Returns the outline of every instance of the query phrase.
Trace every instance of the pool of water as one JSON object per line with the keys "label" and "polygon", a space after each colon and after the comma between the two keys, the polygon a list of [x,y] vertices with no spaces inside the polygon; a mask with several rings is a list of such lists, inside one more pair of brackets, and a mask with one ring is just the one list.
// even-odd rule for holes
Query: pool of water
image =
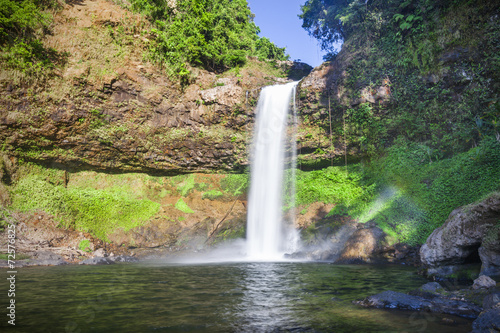
{"label": "pool of water", "polygon": [[[16,287],[16,332],[351,332],[470,332],[471,321],[446,315],[401,311],[364,309],[351,302],[385,290],[407,292],[427,282],[411,268],[402,266],[340,265],[307,262],[255,262],[181,265],[157,263],[101,266],[31,267],[18,269]],[[0,293],[7,294],[7,282],[4,277],[0,282]],[[3,309],[0,332],[9,326]],[[4,310],[7,305],[6,297],[0,297],[1,306]],[[451,318],[455,324],[447,324]]]}

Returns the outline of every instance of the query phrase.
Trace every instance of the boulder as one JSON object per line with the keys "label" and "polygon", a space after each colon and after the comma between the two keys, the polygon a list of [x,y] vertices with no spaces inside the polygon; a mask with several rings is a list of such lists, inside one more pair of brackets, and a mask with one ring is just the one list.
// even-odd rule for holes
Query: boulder
{"label": "boulder", "polygon": [[244,100],[245,95],[241,87],[233,84],[224,85],[209,89],[201,91],[201,98],[205,104],[211,104],[216,103],[221,105],[232,106]]}
{"label": "boulder", "polygon": [[483,300],[483,309],[484,311],[494,308],[500,309],[500,293],[498,292],[487,295]]}
{"label": "boulder", "polygon": [[486,288],[486,289],[495,287],[496,285],[496,281],[487,276],[483,275],[475,279],[473,284],[472,289],[477,289]]}
{"label": "boulder", "polygon": [[473,329],[472,333],[485,333],[500,332],[500,309],[496,308],[497,309],[490,309],[482,312],[478,318],[473,322]]}
{"label": "boulder", "polygon": [[500,249],[497,243],[494,239],[498,236],[498,222],[500,214],[500,193],[494,193],[480,203],[466,206],[455,209],[449,216],[446,222],[429,236],[426,242],[420,249],[420,255],[422,263],[432,268],[443,266],[461,265],[473,262],[482,262],[482,273],[490,275],[495,272],[500,271],[499,259]]}
{"label": "boulder", "polygon": [[434,293],[438,290],[441,289],[445,289],[437,282],[432,282],[425,284],[419,288],[422,291]]}
{"label": "boulder", "polygon": [[102,248],[100,248],[98,249],[93,252],[93,256],[96,257],[107,257],[107,255],[104,249]]}
{"label": "boulder", "polygon": [[364,227],[355,231],[346,242],[343,250],[340,255],[340,257],[336,262],[342,263],[371,262],[377,254],[383,251],[386,234],[381,229],[370,223],[365,225]]}

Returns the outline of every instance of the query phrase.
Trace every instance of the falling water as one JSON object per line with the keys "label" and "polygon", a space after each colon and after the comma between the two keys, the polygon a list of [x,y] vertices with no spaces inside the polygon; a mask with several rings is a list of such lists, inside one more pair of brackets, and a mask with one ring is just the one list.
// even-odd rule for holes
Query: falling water
{"label": "falling water", "polygon": [[249,197],[247,224],[247,256],[252,259],[261,260],[273,260],[280,259],[287,250],[287,239],[290,233],[282,223],[282,205],[284,162],[284,149],[288,115],[291,98],[295,93],[297,82],[284,85],[267,87],[262,90],[257,107],[256,123],[255,127],[251,166],[251,183]]}

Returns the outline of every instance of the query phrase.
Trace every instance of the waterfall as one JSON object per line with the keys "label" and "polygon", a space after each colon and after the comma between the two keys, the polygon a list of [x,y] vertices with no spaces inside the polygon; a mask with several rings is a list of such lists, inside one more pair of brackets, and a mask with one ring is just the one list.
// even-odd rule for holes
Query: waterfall
{"label": "waterfall", "polygon": [[282,211],[283,178],[285,162],[285,142],[288,116],[291,99],[295,94],[297,82],[293,82],[285,85],[278,85],[264,88],[261,93],[256,110],[256,119],[251,158],[251,181],[248,204],[247,227],[247,255],[250,259],[263,260],[279,260],[288,249],[287,242],[290,238],[290,232],[283,223]]}

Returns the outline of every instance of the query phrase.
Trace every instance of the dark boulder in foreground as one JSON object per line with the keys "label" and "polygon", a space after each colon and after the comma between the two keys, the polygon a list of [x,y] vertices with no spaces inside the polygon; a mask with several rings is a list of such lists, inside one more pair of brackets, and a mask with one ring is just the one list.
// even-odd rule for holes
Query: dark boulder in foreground
{"label": "dark boulder in foreground", "polygon": [[483,301],[483,310],[477,319],[473,322],[473,333],[481,333],[500,332],[500,292],[496,292],[486,296]]}

